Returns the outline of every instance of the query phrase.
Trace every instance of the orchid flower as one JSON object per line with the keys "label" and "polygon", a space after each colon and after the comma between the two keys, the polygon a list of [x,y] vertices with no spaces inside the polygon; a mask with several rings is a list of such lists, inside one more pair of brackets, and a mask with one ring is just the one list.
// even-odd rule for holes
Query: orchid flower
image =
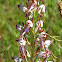
{"label": "orchid flower", "polygon": [[42,38],[46,38],[46,33],[45,32],[41,32],[39,35],[40,40]]}
{"label": "orchid flower", "polygon": [[27,45],[26,44],[26,42],[27,41],[23,40],[23,38],[19,38],[21,39],[16,39],[16,42],[17,40],[19,44],[23,46]]}
{"label": "orchid flower", "polygon": [[20,35],[24,35],[27,31],[27,34],[32,26],[33,28],[33,24],[31,20],[27,20],[26,23],[28,25],[25,29],[23,33]]}
{"label": "orchid flower", "polygon": [[39,6],[39,10],[38,12],[40,15],[41,12],[45,13],[45,5],[43,4]]}
{"label": "orchid flower", "polygon": [[44,21],[40,20],[35,24],[39,27],[43,27],[43,22]]}
{"label": "orchid flower", "polygon": [[41,58],[41,56],[44,60],[46,57],[46,53],[47,52],[41,51],[38,56],[38,58]]}
{"label": "orchid flower", "polygon": [[33,27],[33,24],[31,20],[27,20],[26,23],[28,26]]}
{"label": "orchid flower", "polygon": [[13,57],[11,58],[15,61],[13,62],[21,62],[23,60],[21,58],[17,57]]}
{"label": "orchid flower", "polygon": [[52,42],[53,41],[47,40],[45,42],[45,47],[48,48],[48,47]]}
{"label": "orchid flower", "polygon": [[47,52],[47,53],[43,51],[41,51],[38,56],[38,58],[48,59],[46,58],[48,57],[53,54],[49,52]]}

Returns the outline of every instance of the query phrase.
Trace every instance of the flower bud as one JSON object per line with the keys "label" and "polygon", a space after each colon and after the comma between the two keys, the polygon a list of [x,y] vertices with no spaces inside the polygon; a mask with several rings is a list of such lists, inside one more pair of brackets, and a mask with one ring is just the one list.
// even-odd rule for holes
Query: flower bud
{"label": "flower bud", "polygon": [[18,24],[17,26],[16,24],[16,27],[17,31],[21,31],[24,27]]}
{"label": "flower bud", "polygon": [[17,40],[19,44],[23,46],[25,46],[26,42],[26,41],[22,39],[24,38],[19,38],[21,39],[16,39],[16,42]]}
{"label": "flower bud", "polygon": [[15,61],[13,62],[22,62],[22,59],[18,57],[13,57],[11,58]]}
{"label": "flower bud", "polygon": [[23,12],[27,11],[27,8],[23,5],[18,5],[18,8]]}
{"label": "flower bud", "polygon": [[19,57],[12,57],[12,58],[14,61],[15,62],[19,62]]}

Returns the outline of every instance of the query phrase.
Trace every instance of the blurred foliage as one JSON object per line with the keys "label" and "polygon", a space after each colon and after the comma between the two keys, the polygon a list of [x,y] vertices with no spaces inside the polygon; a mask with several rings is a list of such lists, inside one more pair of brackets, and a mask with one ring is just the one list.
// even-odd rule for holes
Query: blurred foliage
{"label": "blurred foliage", "polygon": [[[22,24],[23,21],[25,24],[26,18],[24,17],[24,13],[23,13],[18,9],[17,5],[22,4],[26,6],[26,1],[28,0],[0,0],[0,50],[1,62],[12,62],[14,61],[10,58],[13,56],[20,56],[19,53],[19,47],[17,43],[16,41],[15,43],[15,39],[19,37],[20,33],[19,35],[19,31],[18,33],[16,29],[16,24]],[[44,27],[45,31],[49,34],[53,36],[58,36],[60,37],[56,39],[62,39],[62,19],[59,13],[58,6],[58,1],[56,0],[51,1],[53,0],[44,0],[46,7],[46,13],[43,15],[45,15],[45,19],[44,22],[45,20]],[[56,59],[54,57],[54,61],[55,60],[57,61],[55,62],[62,62],[60,61],[62,57],[62,41],[58,41],[54,39],[53,38],[53,43],[51,44],[49,48],[57,58]],[[48,35],[47,39],[51,39]],[[41,5],[43,3],[39,0],[40,2]],[[53,59],[53,58],[50,58],[50,60],[53,60]]]}

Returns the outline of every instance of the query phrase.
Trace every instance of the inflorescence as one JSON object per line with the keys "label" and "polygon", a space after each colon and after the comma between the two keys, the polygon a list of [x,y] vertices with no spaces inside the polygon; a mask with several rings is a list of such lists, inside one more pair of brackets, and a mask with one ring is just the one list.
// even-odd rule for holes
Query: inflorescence
{"label": "inflorescence", "polygon": [[[15,40],[20,44],[20,57],[13,57],[14,61],[17,62],[43,62],[41,61],[46,62],[47,62],[47,58],[51,55],[52,55],[52,54],[48,48],[49,46],[52,42],[53,41],[47,40],[46,41],[47,34],[44,32],[43,27],[43,23],[44,23],[43,19],[43,15],[45,12],[45,6],[43,2],[42,0],[43,5],[42,3],[42,5],[39,5],[39,1],[37,0],[28,0],[28,3],[26,3],[26,8],[25,6],[21,4],[22,5],[18,5],[18,7],[20,10],[21,11],[25,14],[25,16],[27,19],[26,23],[21,26],[20,24],[16,25],[17,32],[18,30],[20,33],[20,37]],[[36,20],[35,16],[38,18]],[[36,12],[38,14],[35,15],[35,14]],[[31,38],[28,38],[29,37]]]}

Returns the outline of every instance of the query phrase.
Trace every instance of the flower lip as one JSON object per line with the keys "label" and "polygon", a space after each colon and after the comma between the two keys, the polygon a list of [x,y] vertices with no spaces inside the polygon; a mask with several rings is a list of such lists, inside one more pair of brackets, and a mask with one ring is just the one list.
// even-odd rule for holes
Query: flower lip
{"label": "flower lip", "polygon": [[46,58],[46,52],[42,51],[41,51],[38,56],[38,58],[42,58],[40,57]]}
{"label": "flower lip", "polygon": [[45,32],[41,32],[39,35],[40,40],[42,38],[46,38],[46,33]]}
{"label": "flower lip", "polygon": [[40,20],[35,24],[38,26],[43,27],[43,22],[44,21]]}

